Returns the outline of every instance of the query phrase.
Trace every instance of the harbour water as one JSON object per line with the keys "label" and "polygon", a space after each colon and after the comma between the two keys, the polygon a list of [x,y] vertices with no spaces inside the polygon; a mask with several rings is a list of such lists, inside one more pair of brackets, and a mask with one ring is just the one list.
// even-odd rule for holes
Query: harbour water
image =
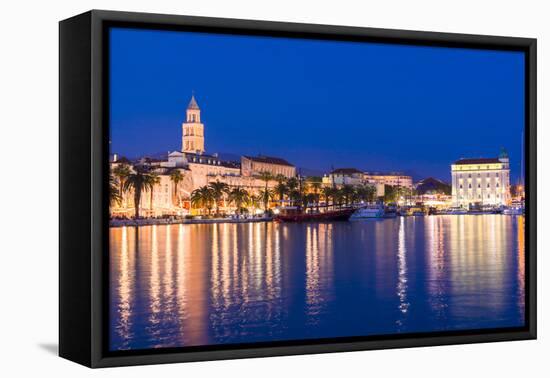
{"label": "harbour water", "polygon": [[515,327],[524,325],[524,287],[525,277],[524,217],[496,215],[444,215],[347,222],[278,224],[273,222],[238,224],[184,224],[110,228],[110,349],[117,350],[196,346],[205,345],[438,331]]}

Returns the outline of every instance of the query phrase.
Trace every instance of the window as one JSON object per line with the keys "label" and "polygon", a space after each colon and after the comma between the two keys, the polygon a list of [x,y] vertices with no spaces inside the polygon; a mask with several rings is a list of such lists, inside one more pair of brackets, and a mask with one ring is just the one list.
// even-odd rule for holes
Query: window
{"label": "window", "polygon": [[461,190],[463,187],[463,185],[461,183],[459,187]]}
{"label": "window", "polygon": [[478,183],[478,188],[481,188],[481,184]]}
{"label": "window", "polygon": [[469,189],[473,188],[472,187],[471,182],[469,185]]}
{"label": "window", "polygon": [[487,183],[487,188],[490,188],[490,183]]}

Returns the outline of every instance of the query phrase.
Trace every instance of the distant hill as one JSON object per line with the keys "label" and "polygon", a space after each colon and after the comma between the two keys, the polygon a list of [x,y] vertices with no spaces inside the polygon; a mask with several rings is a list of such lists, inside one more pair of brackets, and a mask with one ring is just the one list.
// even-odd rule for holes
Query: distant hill
{"label": "distant hill", "polygon": [[416,185],[416,192],[421,195],[429,193],[442,193],[450,195],[452,191],[451,185],[435,178],[431,177],[419,181]]}

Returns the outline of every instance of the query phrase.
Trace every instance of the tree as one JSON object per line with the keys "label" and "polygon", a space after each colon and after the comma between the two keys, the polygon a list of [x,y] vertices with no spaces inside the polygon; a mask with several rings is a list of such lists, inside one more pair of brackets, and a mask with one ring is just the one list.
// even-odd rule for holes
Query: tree
{"label": "tree", "polygon": [[398,194],[397,191],[397,187],[395,186],[389,185],[385,185],[384,188],[384,200],[386,203],[391,202],[396,202]]}
{"label": "tree", "polygon": [[[267,193],[268,191],[268,186],[269,182],[273,180],[274,178],[270,171],[262,171],[258,176],[259,179],[265,182],[265,188],[264,192]],[[267,208],[269,200],[269,195],[264,195],[266,196],[262,196],[262,197],[264,201],[264,208],[267,212]]]}
{"label": "tree", "polygon": [[133,190],[134,194],[135,218],[139,218],[139,209],[141,198],[142,191],[152,190],[152,183],[153,181],[150,175],[136,170],[136,173],[131,173],[126,179],[124,183],[123,190],[128,191]]}
{"label": "tree", "polygon": [[334,204],[334,197],[336,190],[332,187],[328,186],[324,186],[321,191],[323,196],[325,199],[325,203],[328,209],[329,204],[331,197],[333,200],[333,206]]}
{"label": "tree", "polygon": [[110,174],[109,183],[109,200],[110,206],[114,205],[116,203],[120,203],[122,197],[119,193],[119,190],[117,186],[117,182],[114,176]]}
{"label": "tree", "polygon": [[214,202],[215,201],[216,214],[218,217],[219,213],[219,201],[223,198],[224,194],[228,192],[229,188],[229,186],[225,183],[221,182],[218,180],[215,182],[213,182],[209,184],[212,194]]}
{"label": "tree", "polygon": [[128,165],[123,163],[124,164],[119,164],[115,167],[113,171],[113,175],[118,179],[119,187],[119,197],[122,199],[123,190],[124,182],[128,176],[132,173],[129,166]]}
{"label": "tree", "polygon": [[347,206],[353,203],[355,199],[355,190],[353,186],[348,184],[344,184],[340,190],[341,195],[344,200],[345,205]]}
{"label": "tree", "polygon": [[316,205],[318,209],[319,206],[319,202],[320,198],[319,193],[322,187],[322,177],[312,176],[308,177],[307,181],[309,189],[313,192],[314,195],[314,199],[313,201]]}
{"label": "tree", "polygon": [[280,203],[282,204],[283,199],[284,201],[284,196],[288,193],[288,189],[287,185],[283,182],[279,182],[275,187],[274,189],[275,193],[278,195]]}
{"label": "tree", "polygon": [[161,180],[159,175],[158,174],[153,172],[148,175],[148,177],[150,181],[150,209],[153,210],[153,194],[155,186],[159,184]]}
{"label": "tree", "polygon": [[194,190],[191,194],[190,199],[193,206],[201,208],[202,211],[205,207],[208,211],[209,216],[211,211],[214,197],[212,190],[209,186],[205,185]]}
{"label": "tree", "polygon": [[359,200],[367,202],[374,202],[376,192],[376,188],[374,186],[370,185],[360,185],[355,189],[356,191],[356,195]]}
{"label": "tree", "polygon": [[265,190],[261,190],[259,193],[259,197],[262,202],[263,202],[264,206],[264,209],[267,213],[268,208],[268,204],[270,200],[274,197],[274,192],[271,190],[267,188]]}
{"label": "tree", "polygon": [[228,195],[228,198],[230,202],[234,202],[236,206],[237,210],[237,213],[241,214],[242,206],[246,204],[250,201],[250,196],[248,192],[244,189],[239,187],[236,187],[231,190]]}
{"label": "tree", "polygon": [[183,176],[180,171],[176,169],[177,170],[173,170],[170,174],[170,179],[174,184],[174,193],[173,197],[176,204],[179,204],[178,193],[178,184],[183,180]]}

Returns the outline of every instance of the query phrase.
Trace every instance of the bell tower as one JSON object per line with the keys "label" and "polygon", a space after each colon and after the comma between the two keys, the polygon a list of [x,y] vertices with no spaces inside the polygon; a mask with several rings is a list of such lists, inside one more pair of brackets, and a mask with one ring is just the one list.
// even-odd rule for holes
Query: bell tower
{"label": "bell tower", "polygon": [[204,126],[200,118],[200,109],[193,94],[186,110],[186,121],[182,123],[182,152],[191,153],[204,153],[205,150],[204,145]]}

